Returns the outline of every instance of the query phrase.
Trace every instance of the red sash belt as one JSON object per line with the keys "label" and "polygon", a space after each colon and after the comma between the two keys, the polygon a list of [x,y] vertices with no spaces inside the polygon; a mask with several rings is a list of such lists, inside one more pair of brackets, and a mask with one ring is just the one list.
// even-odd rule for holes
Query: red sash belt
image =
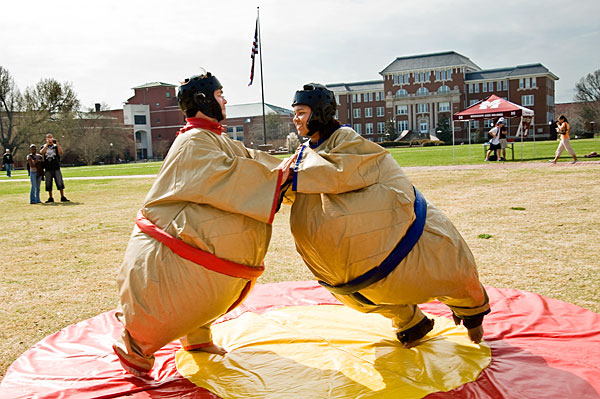
{"label": "red sash belt", "polygon": [[136,224],[142,231],[159,241],[168,247],[176,254],[185,259],[189,260],[210,270],[229,276],[247,279],[256,279],[264,272],[264,265],[254,267],[241,264],[226,260],[188,244],[183,241],[172,236],[154,224],[149,220],[139,211],[136,218]]}

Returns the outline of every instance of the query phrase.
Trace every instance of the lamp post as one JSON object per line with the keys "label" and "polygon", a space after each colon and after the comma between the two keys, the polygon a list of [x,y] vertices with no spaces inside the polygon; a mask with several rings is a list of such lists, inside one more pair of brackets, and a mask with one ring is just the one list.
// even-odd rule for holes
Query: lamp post
{"label": "lamp post", "polygon": [[590,121],[590,126],[592,135],[592,139],[594,136],[594,126],[595,122],[594,121]]}
{"label": "lamp post", "polygon": [[111,142],[109,143],[110,149],[110,154],[111,164],[114,164],[113,157],[113,143]]}

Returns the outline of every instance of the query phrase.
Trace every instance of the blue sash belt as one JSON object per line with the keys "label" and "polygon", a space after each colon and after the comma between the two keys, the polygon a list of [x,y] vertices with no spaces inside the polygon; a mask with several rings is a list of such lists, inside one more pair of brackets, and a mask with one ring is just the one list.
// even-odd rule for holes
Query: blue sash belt
{"label": "blue sash belt", "polygon": [[404,236],[384,261],[379,265],[360,276],[349,282],[335,286],[332,286],[323,281],[317,282],[331,292],[336,294],[345,295],[350,295],[355,293],[384,278],[391,273],[415,246],[422,234],[426,219],[427,209],[427,203],[423,195],[414,187],[415,196],[414,209],[415,215],[415,219]]}

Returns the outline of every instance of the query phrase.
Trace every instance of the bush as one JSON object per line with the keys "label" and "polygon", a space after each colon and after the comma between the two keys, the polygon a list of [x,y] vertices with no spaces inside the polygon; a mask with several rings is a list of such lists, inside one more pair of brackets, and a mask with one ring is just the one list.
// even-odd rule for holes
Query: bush
{"label": "bush", "polygon": [[403,147],[408,146],[411,144],[409,142],[401,141],[395,142],[397,141],[386,141],[378,143],[378,144],[383,147]]}

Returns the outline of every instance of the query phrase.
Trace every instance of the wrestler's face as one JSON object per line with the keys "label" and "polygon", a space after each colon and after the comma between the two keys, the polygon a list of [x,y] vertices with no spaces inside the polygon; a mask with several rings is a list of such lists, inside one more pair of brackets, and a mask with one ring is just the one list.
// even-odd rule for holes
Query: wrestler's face
{"label": "wrestler's face", "polygon": [[215,99],[220,106],[221,108],[222,114],[224,119],[226,119],[226,110],[225,106],[227,103],[227,101],[223,95],[223,91],[222,89],[218,89],[214,91],[214,95]]}
{"label": "wrestler's face", "polygon": [[307,124],[311,114],[311,108],[306,105],[299,104],[294,106],[294,115],[293,122],[300,136],[306,137],[308,133],[308,129]]}

